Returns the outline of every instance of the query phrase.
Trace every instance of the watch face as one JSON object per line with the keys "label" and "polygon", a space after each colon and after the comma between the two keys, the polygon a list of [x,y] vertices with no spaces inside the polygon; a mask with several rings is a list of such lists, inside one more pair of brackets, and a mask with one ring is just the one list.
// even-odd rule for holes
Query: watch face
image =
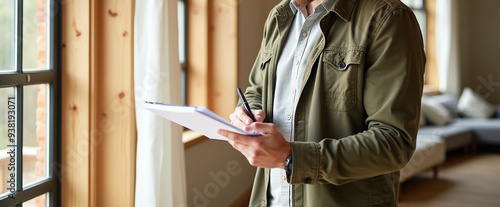
{"label": "watch face", "polygon": [[292,155],[288,156],[285,162],[285,169],[287,172],[291,172],[292,168],[292,161],[291,163],[292,156],[290,156]]}

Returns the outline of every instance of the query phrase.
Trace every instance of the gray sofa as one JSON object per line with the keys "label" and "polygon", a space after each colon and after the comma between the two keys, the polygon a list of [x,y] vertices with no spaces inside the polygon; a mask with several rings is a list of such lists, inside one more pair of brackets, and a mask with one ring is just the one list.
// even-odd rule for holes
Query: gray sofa
{"label": "gray sofa", "polygon": [[444,94],[431,97],[436,100],[448,110],[453,118],[451,122],[445,125],[424,125],[419,128],[417,139],[416,149],[408,164],[400,171],[400,182],[403,182],[421,172],[428,169],[433,169],[434,177],[437,178],[438,170],[438,166],[444,162],[446,158],[446,152],[462,148],[467,154],[472,147],[473,152],[477,143],[491,145],[496,145],[500,146],[500,106],[496,106],[496,113],[492,118],[484,119],[469,118],[460,116],[457,109],[458,98],[452,95]]}
{"label": "gray sofa", "polygon": [[496,105],[496,113],[492,118],[486,119],[469,118],[460,116],[457,109],[458,98],[452,95],[446,94],[431,97],[443,105],[450,112],[454,119],[449,123],[443,126],[429,125],[421,126],[418,132],[418,137],[429,136],[436,136],[440,138],[444,141],[447,151],[463,148],[467,149],[468,146],[473,146],[477,143],[482,144],[489,144],[500,145],[500,106]]}

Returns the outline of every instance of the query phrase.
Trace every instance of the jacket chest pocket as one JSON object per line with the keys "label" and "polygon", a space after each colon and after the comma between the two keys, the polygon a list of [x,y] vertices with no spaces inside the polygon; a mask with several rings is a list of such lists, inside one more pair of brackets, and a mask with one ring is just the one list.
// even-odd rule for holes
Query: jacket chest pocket
{"label": "jacket chest pocket", "polygon": [[259,67],[262,71],[266,71],[264,70],[270,67],[271,60],[273,56],[271,51],[264,51],[261,55],[259,61]]}
{"label": "jacket chest pocket", "polygon": [[361,65],[364,53],[362,49],[336,48],[331,49],[327,48],[323,51],[323,61],[322,68],[324,92],[323,96],[324,98],[324,106],[329,110],[340,112],[348,112],[355,108],[357,103],[356,97],[358,81],[358,74],[360,69],[362,69]]}

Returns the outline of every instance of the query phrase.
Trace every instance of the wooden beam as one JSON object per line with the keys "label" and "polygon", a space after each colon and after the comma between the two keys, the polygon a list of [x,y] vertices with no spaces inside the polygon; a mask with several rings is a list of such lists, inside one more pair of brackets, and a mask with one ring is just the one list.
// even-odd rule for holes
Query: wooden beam
{"label": "wooden beam", "polygon": [[135,157],[136,137],[135,118],[133,68],[133,34],[134,0],[111,0],[105,1],[93,0],[93,32],[95,37],[92,41],[92,48],[90,56],[94,59],[91,70],[93,87],[91,101],[95,106],[92,110],[92,134],[97,135],[91,147],[92,178],[91,176],[92,206],[134,206]]}
{"label": "wooden beam", "polygon": [[188,30],[187,46],[188,52],[187,69],[188,67],[188,80],[187,84],[188,90],[188,105],[192,105],[205,106],[224,118],[228,119],[229,114],[233,112],[237,99],[236,91],[237,83],[237,65],[238,61],[237,42],[237,15],[238,1],[232,0],[217,0],[213,1],[201,0],[188,0],[188,16],[187,20]]}
{"label": "wooden beam", "polygon": [[208,18],[208,4],[207,0],[187,0],[188,9],[187,22],[187,67],[188,65],[187,74],[187,99],[188,105],[204,106],[208,105],[208,90],[209,85],[208,80],[208,52],[208,22],[210,21]]}
{"label": "wooden beam", "polygon": [[236,88],[238,84],[238,75],[237,77],[238,64],[237,25],[237,16],[238,0],[216,0],[211,2],[210,8],[211,14],[209,17],[210,23],[209,37],[210,43],[209,69],[210,73],[209,80],[209,108],[222,117],[228,120],[230,115],[234,110],[237,100]]}
{"label": "wooden beam", "polygon": [[61,155],[62,159],[61,170],[61,206],[89,206],[89,153],[90,105],[89,101],[90,93],[89,89],[90,85],[89,56],[90,46],[89,42],[90,38],[90,33],[89,20],[90,10],[88,1],[69,1],[62,4],[62,25],[62,97],[61,112],[62,120],[61,124],[62,132]]}
{"label": "wooden beam", "polygon": [[63,3],[62,78],[62,191],[62,206],[134,206],[136,136],[133,85],[133,32],[134,0],[114,0],[104,1],[93,0],[89,1],[70,1]]}

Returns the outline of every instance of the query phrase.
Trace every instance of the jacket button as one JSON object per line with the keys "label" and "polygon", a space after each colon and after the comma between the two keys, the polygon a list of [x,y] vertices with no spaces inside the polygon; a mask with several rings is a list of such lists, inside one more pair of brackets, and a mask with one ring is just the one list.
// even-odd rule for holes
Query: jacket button
{"label": "jacket button", "polygon": [[338,66],[340,69],[344,69],[346,67],[346,63],[342,61],[343,62],[340,62]]}
{"label": "jacket button", "polygon": [[310,184],[312,181],[313,180],[309,177],[306,177],[303,181],[304,184]]}

